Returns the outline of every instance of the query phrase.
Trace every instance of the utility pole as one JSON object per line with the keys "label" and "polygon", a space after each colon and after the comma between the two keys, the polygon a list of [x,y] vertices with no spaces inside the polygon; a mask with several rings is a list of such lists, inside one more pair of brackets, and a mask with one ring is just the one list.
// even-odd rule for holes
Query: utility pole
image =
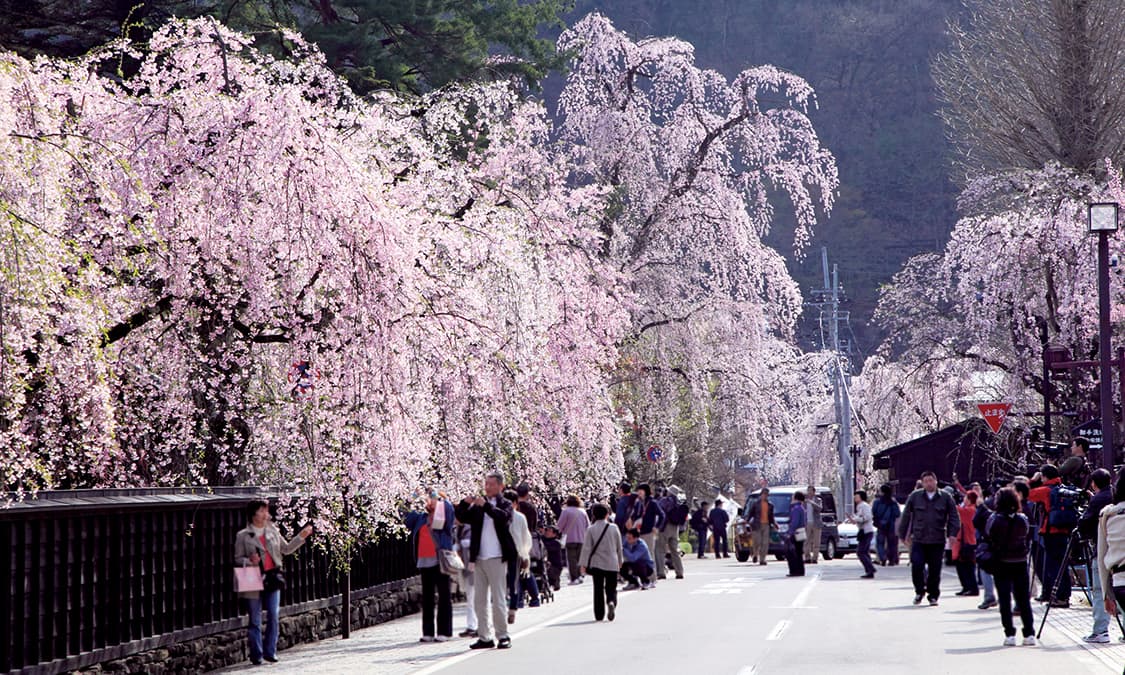
{"label": "utility pole", "polygon": [[850,397],[850,387],[852,346],[851,341],[841,337],[841,327],[850,327],[850,312],[841,310],[840,305],[844,298],[843,290],[840,285],[838,269],[834,264],[830,270],[827,249],[822,247],[823,288],[811,291],[816,301],[808,304],[820,309],[821,347],[832,356],[828,374],[832,382],[836,421],[838,430],[837,444],[841,489],[840,500],[849,516],[854,512],[855,466],[850,454],[852,444],[851,433],[852,411]]}

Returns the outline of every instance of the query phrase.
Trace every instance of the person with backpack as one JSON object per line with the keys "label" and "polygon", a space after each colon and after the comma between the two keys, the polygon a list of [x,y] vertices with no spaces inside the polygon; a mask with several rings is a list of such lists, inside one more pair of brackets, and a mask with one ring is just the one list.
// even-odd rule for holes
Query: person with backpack
{"label": "person with backpack", "polygon": [[707,519],[709,502],[703,501],[693,513],[691,517],[690,526],[696,534],[697,540],[696,550],[698,559],[705,558],[708,540],[709,524]]}
{"label": "person with backpack", "polygon": [[[1089,475],[1089,484],[1098,491],[1091,498],[1083,515],[1080,519],[1077,527],[1079,535],[1084,542],[1093,542],[1096,547],[1099,542],[1099,526],[1101,512],[1114,503],[1114,497],[1111,488],[1112,476],[1105,468],[1099,468]],[[1093,609],[1093,624],[1091,634],[1085,637],[1084,642],[1092,644],[1105,644],[1111,642],[1109,634],[1110,616],[1105,610],[1105,603],[1101,600],[1105,595],[1101,581],[1101,576],[1096,568],[1091,576],[1091,594]]]}
{"label": "person with backpack", "polygon": [[[1044,464],[1040,470],[1042,485],[1030,490],[1029,501],[1040,506],[1041,511],[1045,513],[1039,528],[1043,544],[1044,560],[1042,579],[1043,589],[1041,597],[1054,608],[1066,608],[1070,607],[1071,586],[1070,575],[1064,568],[1064,558],[1070,533],[1078,524],[1078,492],[1063,485],[1057,469],[1054,465]],[[1058,592],[1051,596],[1057,578],[1058,582]]]}
{"label": "person with backpack", "polygon": [[665,557],[670,557],[672,566],[675,571],[675,579],[684,579],[683,564],[680,558],[679,543],[680,528],[687,522],[688,508],[686,504],[682,504],[676,496],[668,492],[661,500],[660,505],[666,516],[664,527],[659,531],[656,543],[656,571],[657,579],[666,579],[666,566]]}
{"label": "person with backpack", "polygon": [[893,496],[893,487],[889,484],[885,484],[880,487],[880,496],[875,501],[872,507],[872,512],[876,529],[876,544],[878,561],[881,566],[892,566],[897,565],[899,560],[898,547],[898,539],[895,533],[895,526],[901,514],[901,508]]}
{"label": "person with backpack", "polygon": [[1104,598],[1103,603],[1106,612],[1112,615],[1120,609],[1125,610],[1125,472],[1117,478],[1113,493],[1113,504],[1104,508],[1100,516],[1098,528],[1097,571]]}
{"label": "person with backpack", "polygon": [[999,598],[1001,621],[1005,633],[1004,646],[1016,646],[1016,630],[1013,619],[1012,604],[1014,600],[1022,621],[1023,646],[1036,646],[1033,614],[1030,598],[1030,581],[1027,562],[1028,552],[1028,533],[1031,527],[1021,509],[1020,500],[1014,488],[1006,487],[999,491],[996,501],[996,510],[987,521],[984,534],[989,556],[985,564],[993,574]]}
{"label": "person with backpack", "polygon": [[594,523],[585,531],[580,561],[580,574],[588,574],[592,577],[594,594],[593,609],[596,621],[602,621],[603,617],[612,622],[615,618],[617,595],[617,575],[625,562],[620,530],[608,521],[609,509],[604,504],[596,503],[591,507]]}

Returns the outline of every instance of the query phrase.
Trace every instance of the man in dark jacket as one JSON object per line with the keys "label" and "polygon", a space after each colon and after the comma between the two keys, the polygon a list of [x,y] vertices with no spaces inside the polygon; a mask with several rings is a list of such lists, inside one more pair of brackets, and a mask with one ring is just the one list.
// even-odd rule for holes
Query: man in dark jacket
{"label": "man in dark jacket", "polygon": [[[1087,542],[1092,542],[1096,551],[1099,519],[1102,510],[1114,502],[1111,487],[1112,475],[1105,469],[1099,468],[1090,475],[1089,483],[1092,488],[1097,490],[1090,500],[1085,512],[1079,520],[1077,527],[1080,537]],[[1109,631],[1110,616],[1105,610],[1104,602],[1097,602],[1104,596],[1098,571],[1087,569],[1092,582],[1091,597],[1095,599],[1093,603],[1093,628],[1091,634],[1083,639],[1086,643],[1101,644],[1110,643]]]}
{"label": "man in dark jacket", "polygon": [[622,536],[622,541],[624,541],[625,533],[628,528],[627,523],[629,520],[634,506],[635,496],[632,492],[632,488],[630,483],[623,481],[618,485],[618,493],[615,505],[615,522]]}
{"label": "man in dark jacket", "polygon": [[923,488],[915,491],[908,497],[899,522],[897,535],[909,546],[915,595],[914,605],[920,604],[924,595],[928,596],[929,604],[936,607],[940,593],[941,569],[946,542],[951,545],[960,528],[960,518],[954,501],[947,492],[938,490],[936,474],[927,470],[921,476]]}
{"label": "man in dark jacket", "polygon": [[632,522],[631,527],[639,530],[640,537],[645,543],[651,553],[656,550],[656,537],[659,530],[663,528],[666,518],[664,511],[653,497],[649,484],[641,483],[636,490],[636,496],[630,518]]}
{"label": "man in dark jacket", "polygon": [[729,558],[727,528],[729,521],[729,515],[723,507],[723,503],[721,499],[716,499],[714,506],[711,510],[708,517],[713,539],[716,558],[722,557]]}
{"label": "man in dark jacket", "polygon": [[[461,519],[472,527],[470,551],[470,563],[475,578],[474,601],[478,622],[478,640],[470,646],[471,650],[496,647],[503,649],[511,646],[507,625],[508,603],[508,562],[517,559],[517,551],[510,529],[514,505],[500,494],[504,485],[504,475],[496,470],[485,476],[484,495],[463,501],[460,510],[465,516]],[[498,641],[493,641],[494,633]]]}
{"label": "man in dark jacket", "polygon": [[698,559],[704,559],[707,546],[709,524],[707,519],[709,502],[703,501],[692,515],[690,523],[697,536],[697,544],[696,549]]}

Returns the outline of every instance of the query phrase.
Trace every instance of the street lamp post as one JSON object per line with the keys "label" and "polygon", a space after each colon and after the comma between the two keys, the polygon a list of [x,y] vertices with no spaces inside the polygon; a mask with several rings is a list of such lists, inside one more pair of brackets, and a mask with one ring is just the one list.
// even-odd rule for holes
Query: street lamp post
{"label": "street lamp post", "polygon": [[1099,309],[1099,357],[1100,415],[1102,434],[1102,467],[1113,471],[1115,460],[1113,432],[1114,426],[1111,363],[1111,340],[1108,235],[1118,230],[1119,209],[1117,203],[1093,203],[1088,205],[1088,227],[1090,232],[1098,234],[1098,287]]}
{"label": "street lamp post", "polygon": [[853,495],[858,483],[858,459],[862,452],[862,448],[856,445],[851,445],[849,452],[852,459],[852,474],[851,479],[852,493]]}

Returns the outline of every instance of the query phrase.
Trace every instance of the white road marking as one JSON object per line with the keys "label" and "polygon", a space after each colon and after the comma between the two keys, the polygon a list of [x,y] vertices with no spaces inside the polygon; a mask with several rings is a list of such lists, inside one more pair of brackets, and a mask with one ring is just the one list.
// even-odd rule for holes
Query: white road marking
{"label": "white road marking", "polygon": [[780,640],[790,625],[792,623],[788,620],[780,620],[775,626],[766,639],[768,641],[775,641]]}
{"label": "white road marking", "polygon": [[801,591],[791,604],[790,608],[801,608],[805,606],[805,603],[820,578],[820,574],[818,571]]}
{"label": "white road marking", "polygon": [[[510,636],[514,642],[560,622],[575,616],[592,611],[592,603],[584,606],[562,615],[515,633]],[[427,667],[413,672],[412,675],[429,675],[443,670],[453,665],[463,662],[488,650],[469,650],[462,654],[451,657]]]}
{"label": "white road marking", "polygon": [[738,671],[737,675],[757,675],[757,666],[745,666]]}

